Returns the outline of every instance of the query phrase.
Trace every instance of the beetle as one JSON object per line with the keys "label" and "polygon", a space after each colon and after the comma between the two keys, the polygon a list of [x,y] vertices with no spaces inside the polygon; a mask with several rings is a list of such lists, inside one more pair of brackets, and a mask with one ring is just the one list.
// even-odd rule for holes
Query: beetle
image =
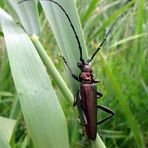
{"label": "beetle", "polygon": [[[101,105],[97,105],[97,98],[99,98],[103,96],[98,90],[97,92],[97,87],[96,83],[100,82],[99,81],[95,79],[91,68],[90,63],[96,55],[103,45],[106,40],[108,36],[111,32],[114,26],[117,22],[123,15],[121,14],[112,25],[111,27],[105,36],[105,37],[97,49],[90,58],[86,61],[83,59],[82,54],[82,48],[77,34],[74,26],[68,14],[62,6],[57,2],[53,0],[41,0],[44,1],[49,1],[55,4],[56,5],[63,11],[67,18],[73,31],[78,44],[78,46],[80,53],[80,61],[81,62],[77,63],[78,69],[79,67],[81,71],[79,75],[80,76],[75,75],[72,71],[64,57],[63,56],[63,60],[65,64],[68,68],[73,78],[79,82],[80,82],[80,86],[78,90],[74,99],[73,106],[78,106],[80,115],[82,119],[81,119],[85,127],[86,131],[86,133],[89,139],[94,140],[96,139],[97,129],[97,125],[102,123],[114,116],[115,114],[112,110],[105,106]],[[110,114],[110,115],[100,121],[97,122],[97,108],[100,109],[105,112]],[[23,0],[17,3],[21,3],[25,1],[30,1],[28,0]]]}

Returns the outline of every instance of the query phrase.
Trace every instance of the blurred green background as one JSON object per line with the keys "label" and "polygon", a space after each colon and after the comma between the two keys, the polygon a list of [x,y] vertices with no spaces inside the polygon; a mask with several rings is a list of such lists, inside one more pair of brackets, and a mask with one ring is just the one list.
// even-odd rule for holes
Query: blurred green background
{"label": "blurred green background", "polygon": [[[97,55],[92,63],[92,67],[94,72],[95,77],[102,81],[98,85],[99,91],[103,93],[103,97],[97,103],[110,107],[116,114],[113,119],[98,126],[98,132],[107,148],[134,148],[139,147],[135,141],[134,137],[129,125],[130,119],[127,122],[128,112],[126,106],[123,111],[124,102],[127,102],[128,106],[132,113],[132,117],[136,120],[139,129],[136,129],[142,138],[142,143],[145,148],[148,147],[148,71],[148,47],[148,1],[140,0],[130,1],[124,0],[77,0],[76,3],[87,46],[90,57],[104,37],[106,32],[119,14],[124,11],[124,16],[115,27],[101,50],[101,54]],[[25,146],[29,148],[34,147],[32,142],[27,132],[25,123],[20,109],[20,105],[15,103],[18,98],[12,78],[3,36],[1,31],[0,42],[0,116],[7,117],[17,119],[17,125],[14,133],[15,141],[15,147],[22,147],[26,138],[28,139]],[[67,120],[69,135],[70,147],[77,148],[90,147],[90,143],[87,139],[84,130],[79,123],[77,119],[77,114],[70,105],[66,102],[55,81],[52,78],[52,84],[60,101]],[[42,31],[39,36],[40,40],[54,64],[68,85],[69,87],[69,82],[66,75],[64,65],[60,55],[59,49],[50,27],[43,13],[40,5],[38,5],[39,15],[40,13],[40,19],[42,26]],[[98,119],[102,118],[106,115],[99,111],[98,112]],[[7,9],[6,3],[0,2],[2,8]],[[18,111],[13,112],[13,108],[14,104],[18,106]],[[67,55],[70,57],[73,55]],[[102,55],[105,58],[101,58]]]}

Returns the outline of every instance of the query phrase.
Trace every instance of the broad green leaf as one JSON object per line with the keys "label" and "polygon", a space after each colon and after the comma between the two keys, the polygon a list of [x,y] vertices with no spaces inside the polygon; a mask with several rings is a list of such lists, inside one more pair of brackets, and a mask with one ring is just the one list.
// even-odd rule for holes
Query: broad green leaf
{"label": "broad green leaf", "polygon": [[44,148],[48,147],[55,148],[68,148],[69,146],[66,120],[54,90],[53,89],[45,68],[42,62],[37,53],[35,48],[29,38],[21,28],[17,26],[10,16],[5,13],[1,8],[0,10],[0,19],[5,38],[6,45],[10,64],[11,69],[15,85],[19,98],[22,110],[26,123],[28,131],[34,143],[35,147],[40,148]]}

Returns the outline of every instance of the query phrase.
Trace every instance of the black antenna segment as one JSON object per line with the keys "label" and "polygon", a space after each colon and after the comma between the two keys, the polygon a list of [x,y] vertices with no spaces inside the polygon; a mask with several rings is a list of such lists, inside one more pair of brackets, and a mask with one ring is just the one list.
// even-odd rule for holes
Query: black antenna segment
{"label": "black antenna segment", "polygon": [[97,49],[91,57],[91,58],[87,60],[88,63],[91,62],[97,53],[101,48],[106,40],[108,36],[111,32],[113,28],[120,18],[123,17],[123,14],[122,14],[119,16],[118,17],[112,25],[106,34],[105,37]]}
{"label": "black antenna segment", "polygon": [[[77,34],[75,29],[69,16],[65,10],[58,2],[51,0],[40,0],[43,1],[49,1],[59,6],[66,16],[74,33],[75,35],[76,41],[77,39],[78,46],[80,53],[80,60],[83,64],[84,62],[82,55],[82,48],[80,42],[80,41]],[[17,3],[19,3],[19,4],[25,1],[30,1],[28,0],[23,0]]]}

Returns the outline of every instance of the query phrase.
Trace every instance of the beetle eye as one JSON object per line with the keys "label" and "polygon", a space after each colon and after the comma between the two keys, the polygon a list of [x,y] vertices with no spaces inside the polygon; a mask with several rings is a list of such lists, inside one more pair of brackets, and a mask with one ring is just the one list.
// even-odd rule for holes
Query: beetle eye
{"label": "beetle eye", "polygon": [[83,64],[81,63],[77,63],[77,65],[81,70],[83,68]]}

